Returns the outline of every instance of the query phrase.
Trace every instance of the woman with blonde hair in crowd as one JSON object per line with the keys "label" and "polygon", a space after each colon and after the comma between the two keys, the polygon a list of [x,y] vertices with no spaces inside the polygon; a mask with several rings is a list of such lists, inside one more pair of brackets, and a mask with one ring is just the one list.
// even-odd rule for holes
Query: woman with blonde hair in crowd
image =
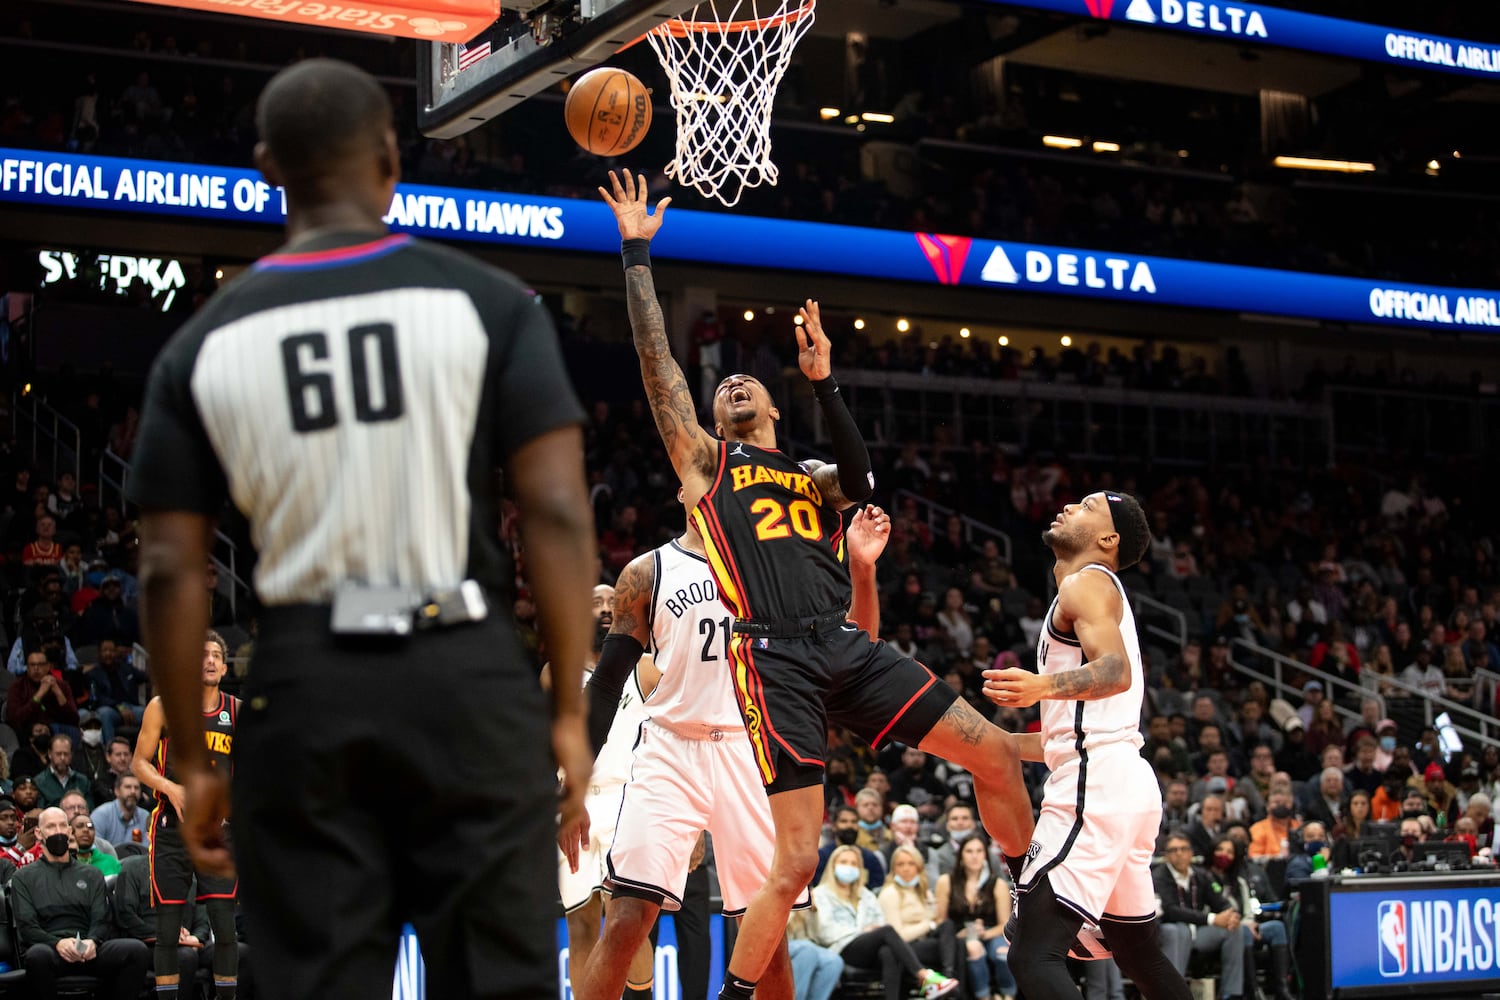
{"label": "woman with blonde hair in crowd", "polygon": [[914,846],[898,846],[891,852],[889,876],[877,897],[888,924],[909,944],[919,960],[950,976],[955,972],[957,951],[955,930],[953,924],[934,910],[932,891],[928,883],[925,861]]}
{"label": "woman with blonde hair in crowd", "polygon": [[1376,646],[1369,658],[1363,663],[1359,680],[1361,687],[1367,692],[1387,698],[1397,695],[1397,690],[1388,682],[1395,679],[1396,675],[1390,647],[1383,643]]}
{"label": "woman with blonde hair in crowd", "polygon": [[1309,752],[1319,756],[1327,746],[1342,746],[1345,736],[1341,725],[1335,713],[1335,703],[1333,697],[1326,697],[1315,708],[1311,725],[1306,729],[1305,744]]}
{"label": "woman with blonde hair in crowd", "polygon": [[1008,966],[1008,942],[1003,933],[1013,906],[1012,891],[1005,879],[994,875],[983,836],[975,835],[964,842],[953,870],[940,876],[936,887],[937,911],[963,931],[970,987],[977,1000],[1014,995],[1016,984]]}
{"label": "woman with blonde hair in crowd", "polygon": [[925,1000],[946,996],[959,987],[959,982],[923,965],[907,942],[888,924],[877,897],[867,888],[868,875],[859,849],[845,845],[835,849],[830,856],[821,880],[811,893],[817,918],[812,941],[838,954],[850,968],[881,971],[885,1000],[901,1000],[905,995],[902,972],[911,975],[920,986]]}

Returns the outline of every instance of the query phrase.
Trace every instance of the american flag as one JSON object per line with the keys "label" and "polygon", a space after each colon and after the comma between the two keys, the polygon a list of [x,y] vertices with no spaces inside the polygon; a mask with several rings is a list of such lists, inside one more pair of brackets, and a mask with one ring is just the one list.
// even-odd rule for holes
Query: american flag
{"label": "american flag", "polygon": [[492,49],[490,41],[486,41],[476,45],[471,45],[460,44],[458,49],[459,57],[458,67],[460,71],[466,70],[475,64],[491,55]]}

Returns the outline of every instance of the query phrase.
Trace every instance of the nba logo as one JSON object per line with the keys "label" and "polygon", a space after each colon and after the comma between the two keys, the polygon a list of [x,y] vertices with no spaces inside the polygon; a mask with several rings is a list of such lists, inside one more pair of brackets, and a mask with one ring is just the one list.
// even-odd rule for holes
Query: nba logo
{"label": "nba logo", "polygon": [[1404,976],[1408,969],[1407,932],[1406,910],[1402,901],[1388,900],[1379,903],[1377,916],[1378,924],[1379,972],[1385,978]]}

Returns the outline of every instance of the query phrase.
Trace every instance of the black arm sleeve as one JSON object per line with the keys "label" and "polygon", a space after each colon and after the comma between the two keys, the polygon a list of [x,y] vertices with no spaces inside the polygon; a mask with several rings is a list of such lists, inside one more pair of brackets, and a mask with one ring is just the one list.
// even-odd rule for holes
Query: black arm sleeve
{"label": "black arm sleeve", "polygon": [[814,393],[828,423],[840,486],[846,498],[855,503],[863,502],[873,494],[873,480],[871,462],[867,447],[846,405],[834,379],[830,377],[813,383]]}
{"label": "black arm sleeve", "polygon": [[605,637],[600,656],[586,689],[589,703],[588,724],[592,751],[596,756],[604,745],[616,714],[625,684],[644,651],[643,646],[632,635],[612,634]]}

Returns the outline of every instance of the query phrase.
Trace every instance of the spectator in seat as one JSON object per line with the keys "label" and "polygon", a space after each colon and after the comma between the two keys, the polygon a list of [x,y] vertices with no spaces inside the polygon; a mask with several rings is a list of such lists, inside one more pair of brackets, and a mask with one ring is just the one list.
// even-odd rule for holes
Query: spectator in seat
{"label": "spectator in seat", "polygon": [[65,735],[59,734],[53,736],[49,745],[48,767],[35,777],[42,807],[60,806],[65,792],[76,790],[87,800],[91,787],[87,777],[72,768],[73,751],[71,739]]}
{"label": "spectator in seat", "polygon": [[94,824],[87,814],[81,814],[70,819],[69,828],[76,859],[81,862],[93,866],[106,875],[118,875],[120,868],[120,863],[117,857],[97,848]]}
{"label": "spectator in seat", "polygon": [[[1309,821],[1316,820],[1324,823],[1327,829],[1332,829],[1338,825],[1343,817],[1346,806],[1344,799],[1345,789],[1345,773],[1330,767],[1322,772],[1317,786],[1305,801],[1302,810],[1303,817]],[[1355,791],[1364,791],[1368,802],[1368,791],[1356,785]]]}
{"label": "spectator in seat", "polygon": [[[115,798],[118,777],[123,774],[132,774],[131,763],[133,751],[130,741],[118,736],[110,741],[106,749],[106,758],[108,762],[108,771],[101,776],[94,786],[92,793],[92,800],[99,803],[108,803]],[[138,803],[148,812],[154,804],[154,799],[142,789],[138,795]]]}
{"label": "spectator in seat", "polygon": [[832,855],[842,846],[852,847],[861,853],[863,870],[867,873],[865,882],[876,890],[883,884],[885,872],[882,858],[873,852],[858,846],[859,828],[857,811],[851,806],[837,808],[833,824],[833,841],[819,849],[819,861],[814,876],[814,883],[820,879]]}
{"label": "spectator in seat", "polygon": [[855,795],[855,808],[858,818],[859,835],[857,841],[858,846],[882,855],[882,862],[890,842],[890,832],[884,823],[884,798],[879,792],[866,786]]}
{"label": "spectator in seat", "polygon": [[[1269,956],[1268,983],[1271,994],[1270,1000],[1292,1000],[1287,984],[1290,966],[1289,953],[1289,937],[1286,925],[1276,919],[1263,920],[1255,915],[1255,903],[1273,903],[1277,896],[1264,869],[1248,861],[1238,841],[1225,836],[1216,843],[1210,863],[1210,870],[1220,881],[1226,897],[1241,915],[1241,925],[1248,930],[1255,944],[1248,953],[1252,960],[1262,948]],[[1246,963],[1245,993],[1247,997],[1256,995],[1253,989],[1256,961]]]}
{"label": "spectator in seat", "polygon": [[1342,747],[1345,737],[1342,727],[1335,713],[1335,706],[1333,700],[1323,700],[1315,709],[1313,723],[1307,728],[1306,743],[1309,751],[1315,754],[1321,754],[1326,747],[1333,746]]}
{"label": "spectator in seat", "polygon": [[1466,809],[1465,816],[1475,823],[1476,831],[1476,844],[1477,848],[1493,847],[1495,842],[1494,833],[1495,824],[1492,812],[1492,803],[1489,795],[1483,792],[1476,792],[1469,797]]}
{"label": "spectator in seat", "polygon": [[1383,776],[1394,760],[1398,745],[1398,727],[1394,719],[1386,718],[1377,722],[1376,731],[1377,748],[1373,767]]}
{"label": "spectator in seat", "polygon": [[149,841],[150,814],[140,803],[141,786],[138,778],[129,773],[114,775],[114,793],[112,798],[94,809],[90,816],[95,826],[97,836],[113,844],[133,843],[143,845]]}
{"label": "spectator in seat", "polygon": [[1305,781],[1319,771],[1319,762],[1316,755],[1308,749],[1306,742],[1305,725],[1297,714],[1290,714],[1283,723],[1284,739],[1281,751],[1276,754],[1275,761],[1278,770],[1286,772],[1296,781]]}
{"label": "spectator in seat", "polygon": [[1382,775],[1382,782],[1371,798],[1372,822],[1394,822],[1401,817],[1403,800],[1408,790],[1408,781],[1411,776],[1410,770],[1394,765]]}
{"label": "spectator in seat", "polygon": [[1190,802],[1189,787],[1185,781],[1173,780],[1168,783],[1164,794],[1162,819],[1159,830],[1159,838],[1169,833],[1186,829],[1192,821],[1189,808]]}
{"label": "spectator in seat", "polygon": [[1210,792],[1209,782],[1222,782],[1223,787],[1217,794],[1226,795],[1231,790],[1235,788],[1237,783],[1229,774],[1229,755],[1226,749],[1217,748],[1205,754],[1206,773],[1192,785],[1191,798],[1199,801]]}
{"label": "spectator in seat", "polygon": [[1193,848],[1196,855],[1206,857],[1210,854],[1213,845],[1224,831],[1225,807],[1222,797],[1217,794],[1211,794],[1202,799],[1198,819],[1184,832]]}
{"label": "spectator in seat", "polygon": [[23,815],[38,808],[39,794],[33,778],[29,776],[21,776],[14,781],[12,791],[12,797],[19,812]]}
{"label": "spectator in seat", "polygon": [[89,795],[92,800],[93,787],[109,773],[108,751],[103,738],[103,721],[95,714],[82,718],[80,725],[80,743],[75,747],[74,762],[75,769],[89,781]]}
{"label": "spectator in seat", "polygon": [[919,811],[911,804],[901,803],[890,814],[890,838],[885,851],[886,870],[890,871],[890,862],[895,849],[901,847],[910,847],[918,852],[926,866],[929,850],[921,835]]}
{"label": "spectator in seat", "polygon": [[957,942],[954,925],[935,908],[933,890],[926,878],[925,861],[914,847],[898,847],[893,850],[890,875],[877,897],[887,922],[910,945],[918,960],[950,976],[954,975],[957,965]]}
{"label": "spectator in seat", "polygon": [[1297,711],[1305,729],[1312,726],[1318,705],[1326,699],[1322,682],[1314,678],[1305,682],[1303,686],[1303,703]]}
{"label": "spectator in seat", "polygon": [[1250,826],[1251,843],[1248,856],[1253,860],[1264,860],[1272,858],[1284,858],[1289,856],[1289,843],[1291,834],[1300,827],[1301,821],[1294,815],[1294,804],[1291,792],[1278,789],[1272,793],[1269,803],[1269,816]]}
{"label": "spectator in seat", "polygon": [[993,994],[1014,995],[1017,985],[1008,965],[1008,940],[1003,933],[1013,908],[1013,895],[1007,878],[997,874],[991,864],[983,835],[975,835],[964,843],[956,866],[939,878],[936,889],[938,916],[943,917],[958,935],[966,957],[968,985],[977,1000],[989,1000]]}
{"label": "spectator in seat", "polygon": [[1373,795],[1383,782],[1385,772],[1377,767],[1378,743],[1373,736],[1363,736],[1357,741],[1355,751],[1355,762],[1342,773],[1350,790],[1357,788],[1365,791]]}
{"label": "spectator in seat", "polygon": [[1445,816],[1445,825],[1450,826],[1459,818],[1460,811],[1457,799],[1457,790],[1446,778],[1443,768],[1440,764],[1434,762],[1428,764],[1423,776],[1423,787],[1428,812],[1434,817]]}
{"label": "spectator in seat", "polygon": [[1173,775],[1184,775],[1192,768],[1191,760],[1185,747],[1171,737],[1170,726],[1167,716],[1157,714],[1150,717],[1148,724],[1148,736],[1142,747],[1141,754],[1145,760],[1154,761],[1158,751],[1165,750],[1170,756],[1170,770]]}
{"label": "spectator in seat", "polygon": [[1320,856],[1327,862],[1331,855],[1326,828],[1322,823],[1314,820],[1306,823],[1301,830],[1300,844],[1292,851],[1285,873],[1286,881],[1309,878],[1314,870],[1314,858]]}
{"label": "spectator in seat", "polygon": [[1406,684],[1418,687],[1427,697],[1441,697],[1446,686],[1446,678],[1440,665],[1433,663],[1433,649],[1430,642],[1425,641],[1417,648],[1414,661],[1402,671],[1401,678]]}
{"label": "spectator in seat", "polygon": [[1399,866],[1408,866],[1422,857],[1421,845],[1425,838],[1421,824],[1416,817],[1402,818],[1399,828],[1399,845],[1391,858],[1392,863]]}
{"label": "spectator in seat", "polygon": [[50,514],[43,514],[35,519],[35,538],[23,547],[21,561],[25,567],[55,566],[62,562],[63,548],[56,538],[57,532],[57,520]]}
{"label": "spectator in seat", "polygon": [[141,715],[140,687],[149,678],[129,661],[130,646],[114,636],[105,636],[98,641],[97,663],[83,668],[89,684],[91,709],[99,718],[103,727],[103,741],[107,746],[114,739],[118,728],[139,729]]}
{"label": "spectator in seat", "polygon": [[1186,837],[1178,836],[1169,839],[1166,851],[1166,862],[1153,870],[1153,880],[1161,908],[1160,938],[1164,953],[1177,971],[1185,975],[1190,955],[1194,952],[1220,955],[1221,996],[1227,1000],[1243,996],[1245,954],[1253,941],[1248,928],[1242,928],[1240,915],[1215,883],[1210,873],[1192,864],[1193,849]]}
{"label": "spectator in seat", "polygon": [[952,870],[956,863],[962,846],[972,837],[979,835],[974,808],[964,803],[955,803],[945,811],[945,841],[928,852],[927,871],[929,883],[935,886],[942,874]]}
{"label": "spectator in seat", "polygon": [[945,996],[959,987],[959,982],[923,965],[909,946],[887,922],[876,896],[867,886],[868,874],[859,850],[851,846],[838,846],[831,855],[825,870],[813,892],[814,907],[817,914],[814,942],[839,954],[848,967],[880,971],[886,1000],[901,1000],[905,995],[902,972],[914,979],[926,998]]}
{"label": "spectator in seat", "polygon": [[901,753],[901,766],[890,774],[890,798],[897,802],[910,802],[910,791],[915,788],[921,788],[940,802],[946,797],[948,790],[945,783],[938,777],[926,753],[916,747],[908,746]]}
{"label": "spectator in seat", "polygon": [[815,927],[813,922],[816,916],[810,909],[792,912],[788,926],[788,947],[793,977],[795,997],[799,1000],[830,1000],[840,983],[844,962],[836,953],[815,943],[810,936]]}
{"label": "spectator in seat", "polygon": [[112,570],[103,579],[99,595],[85,610],[76,628],[76,632],[82,642],[97,642],[106,637],[114,637],[128,645],[140,641],[139,619],[135,610],[125,603],[123,587],[123,575]]}
{"label": "spectator in seat", "polygon": [[[27,741],[19,747],[11,762],[12,778],[12,791],[21,778],[31,779],[47,767],[48,754],[53,734],[52,727],[45,721],[38,720],[32,723]],[[12,682],[10,690],[14,692],[21,681]],[[7,705],[7,713],[13,710],[13,706]]]}
{"label": "spectator in seat", "polygon": [[[151,890],[150,860],[147,855],[139,855],[122,860],[113,895],[116,925],[121,936],[141,941],[151,953],[154,948],[157,931],[157,918]],[[190,883],[178,940],[179,965],[185,980],[192,981],[198,969],[211,971],[213,944],[206,908],[195,904],[196,879]]]}
{"label": "spectator in seat", "polygon": [[[8,660],[8,669],[13,675],[21,676],[26,673],[29,654],[33,651],[44,650],[51,646],[61,646],[63,655],[57,664],[57,669],[78,670],[80,666],[70,640],[62,635],[60,621],[57,611],[49,603],[41,602],[33,606],[28,617],[28,624],[13,644]],[[8,715],[8,721],[14,726],[14,718]]]}
{"label": "spectator in seat", "polygon": [[58,975],[73,973],[96,976],[102,981],[99,996],[111,1000],[133,1000],[142,988],[150,956],[144,944],[132,938],[110,938],[108,894],[102,871],[70,858],[68,820],[60,808],[46,808],[38,819],[37,834],[43,850],[40,860],[19,870],[11,880],[12,903],[28,990],[35,997],[54,997]]}
{"label": "spectator in seat", "polygon": [[1336,871],[1359,866],[1358,858],[1354,856],[1353,843],[1363,836],[1366,825],[1373,821],[1371,811],[1371,797],[1363,791],[1355,791],[1350,796],[1343,821],[1334,828],[1330,834],[1333,844],[1329,867]]}

